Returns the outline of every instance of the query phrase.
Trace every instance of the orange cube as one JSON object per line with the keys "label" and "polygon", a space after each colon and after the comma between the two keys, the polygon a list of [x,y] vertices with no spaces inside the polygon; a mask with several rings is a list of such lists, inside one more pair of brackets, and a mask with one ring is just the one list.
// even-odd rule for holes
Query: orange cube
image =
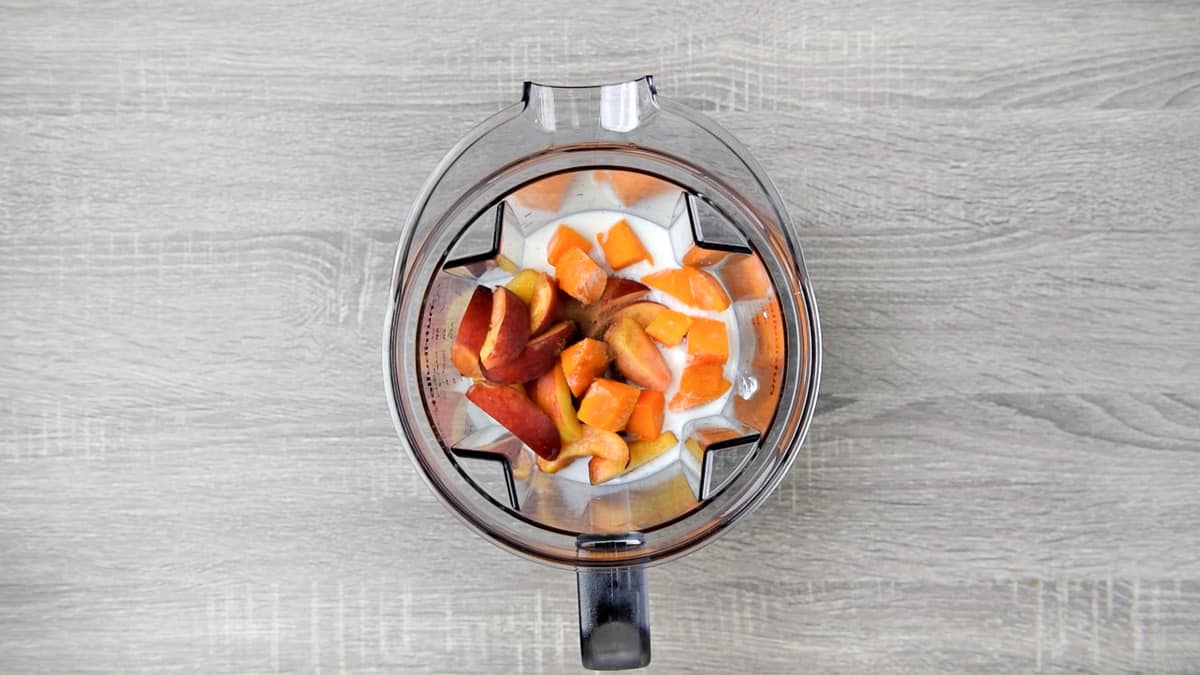
{"label": "orange cube", "polygon": [[733,299],[759,299],[766,298],[771,286],[767,272],[760,258],[756,255],[738,255],[730,258],[720,271],[720,276]]}
{"label": "orange cube", "polygon": [[547,262],[554,267],[563,254],[570,248],[577,248],[586,253],[590,252],[592,245],[589,240],[568,226],[560,224],[552,236],[547,246]]}
{"label": "orange cube", "polygon": [[611,355],[605,342],[589,338],[585,338],[562,351],[560,357],[561,363],[569,387],[573,395],[577,397],[582,396],[594,380],[605,371],[611,360]]}
{"label": "orange cube", "polygon": [[700,317],[695,317],[687,334],[687,351],[689,364],[723,364],[728,358],[729,349],[727,328],[724,322]]}
{"label": "orange cube", "polygon": [[672,185],[667,182],[649,175],[637,172],[616,170],[604,170],[595,172],[597,180],[608,182],[612,185],[614,191],[623,204],[629,205],[670,190]]}
{"label": "orange cube", "polygon": [[604,290],[608,277],[607,273],[590,258],[587,253],[577,248],[568,248],[558,259],[555,269],[560,289],[586,305],[599,299]]}
{"label": "orange cube", "polygon": [[694,299],[691,288],[691,278],[684,267],[683,269],[669,269],[651,273],[643,276],[641,281],[648,286],[661,291],[690,306],[694,305]]}
{"label": "orange cube", "polygon": [[626,432],[638,440],[647,441],[657,439],[661,432],[664,414],[665,398],[662,392],[647,389],[641,391],[625,427]]}
{"label": "orange cube", "polygon": [[731,387],[731,383],[724,379],[723,372],[723,366],[715,364],[699,364],[686,367],[682,373],[679,390],[669,403],[669,408],[673,411],[680,411],[696,407],[716,400],[725,394]]}
{"label": "orange cube", "polygon": [[597,235],[597,239],[603,251],[608,265],[614,270],[619,270],[641,261],[647,261],[653,264],[653,260],[625,219],[621,219],[606,232]]}
{"label": "orange cube", "polygon": [[589,387],[580,404],[577,416],[583,423],[612,432],[618,432],[625,428],[640,395],[640,390],[636,387],[612,380],[597,378]]}
{"label": "orange cube", "polygon": [[692,317],[685,314],[667,309],[658,312],[654,319],[645,327],[646,333],[665,346],[673,346],[679,343],[692,325]]}
{"label": "orange cube", "polygon": [[705,310],[722,311],[728,308],[731,302],[729,297],[720,283],[713,275],[697,267],[686,266],[679,269],[664,270],[646,275],[641,281],[647,285],[663,292],[690,306]]}

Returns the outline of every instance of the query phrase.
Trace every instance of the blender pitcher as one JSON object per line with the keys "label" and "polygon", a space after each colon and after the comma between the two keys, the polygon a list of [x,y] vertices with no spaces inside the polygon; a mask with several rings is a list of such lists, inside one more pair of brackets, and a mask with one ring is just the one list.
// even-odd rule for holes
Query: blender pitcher
{"label": "blender pitcher", "polygon": [[[815,406],[820,366],[820,335],[817,311],[792,224],[779,195],[757,162],[733,137],[700,113],[658,96],[650,76],[633,81],[590,87],[559,87],[525,83],[522,100],[473,128],[441,161],[409,212],[396,257],[383,354],[393,420],[422,476],[447,507],[488,540],[534,560],[577,571],[582,664],[593,669],[637,668],[651,660],[645,568],[696,549],[751,513],[778,484],[800,448]],[[732,386],[724,397],[692,414],[672,415],[677,443],[644,465],[595,486],[581,470],[544,471],[529,446],[465,397],[473,381],[454,367],[450,346],[475,289],[502,286],[521,268],[548,269],[544,254],[547,229],[561,222],[596,220],[595,214],[617,215],[640,225],[658,265],[700,267],[721,282],[730,299],[731,338],[723,375]],[[585,317],[575,317],[579,331],[594,329]]]}

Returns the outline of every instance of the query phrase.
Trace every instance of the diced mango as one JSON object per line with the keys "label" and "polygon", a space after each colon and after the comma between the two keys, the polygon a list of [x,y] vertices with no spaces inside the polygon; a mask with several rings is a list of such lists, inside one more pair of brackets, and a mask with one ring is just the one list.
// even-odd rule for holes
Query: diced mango
{"label": "diced mango", "polygon": [[606,232],[597,234],[597,239],[604,254],[608,265],[614,270],[619,270],[642,261],[653,263],[652,258],[625,219],[621,219]]}
{"label": "diced mango", "polygon": [[640,392],[638,388],[619,382],[598,377],[589,387],[580,404],[577,416],[579,420],[588,425],[611,432],[616,432],[624,429],[638,399]]}
{"label": "diced mango", "polygon": [[729,351],[727,327],[724,322],[700,317],[695,317],[687,334],[687,351],[689,363],[696,364],[724,364],[728,357]]}
{"label": "diced mango", "polygon": [[692,317],[685,314],[667,309],[658,312],[655,317],[645,328],[647,334],[665,346],[673,346],[679,343],[692,325]]}
{"label": "diced mango", "polygon": [[586,305],[596,301],[603,293],[608,277],[607,273],[588,256],[588,254],[577,248],[569,248],[558,259],[555,268],[560,289]]}

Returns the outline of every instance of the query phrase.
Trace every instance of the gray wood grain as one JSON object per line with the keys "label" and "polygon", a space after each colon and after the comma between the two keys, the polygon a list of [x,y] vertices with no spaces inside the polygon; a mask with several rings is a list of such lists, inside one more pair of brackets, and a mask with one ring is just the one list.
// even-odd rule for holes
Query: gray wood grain
{"label": "gray wood grain", "polygon": [[663,93],[709,112],[750,146],[773,176],[799,223],[827,337],[821,403],[807,449],[771,501],[717,544],[651,572],[655,672],[861,672],[1196,671],[1200,647],[1200,190],[1200,14],[1193,3],[804,2],[590,3],[557,8],[526,3],[206,3],[3,3],[0,17],[0,671],[395,672],[562,672],[579,670],[572,576],[519,560],[474,537],[436,502],[402,454],[385,406],[378,353],[392,257],[403,212],[440,156],[474,122],[516,99],[521,80],[594,82],[653,72]]}

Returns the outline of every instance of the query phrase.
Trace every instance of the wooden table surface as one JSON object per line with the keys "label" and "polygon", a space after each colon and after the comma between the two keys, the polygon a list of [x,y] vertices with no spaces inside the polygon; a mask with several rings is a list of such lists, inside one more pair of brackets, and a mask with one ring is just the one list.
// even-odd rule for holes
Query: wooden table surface
{"label": "wooden table surface", "polygon": [[0,671],[400,672],[565,672],[579,669],[573,576],[513,557],[470,533],[435,500],[405,456],[387,413],[379,353],[390,272],[403,214],[439,158],[473,123],[517,99],[523,79],[593,84],[653,72],[661,93],[708,112],[746,143],[773,175],[797,222],[824,320],[825,364],[819,409],[804,454],[762,510],[714,545],[651,573],[655,672],[1197,672],[1200,659],[1200,8],[1194,2],[954,1],[607,3],[294,3],[211,0],[156,3],[3,2],[0,23]]}

